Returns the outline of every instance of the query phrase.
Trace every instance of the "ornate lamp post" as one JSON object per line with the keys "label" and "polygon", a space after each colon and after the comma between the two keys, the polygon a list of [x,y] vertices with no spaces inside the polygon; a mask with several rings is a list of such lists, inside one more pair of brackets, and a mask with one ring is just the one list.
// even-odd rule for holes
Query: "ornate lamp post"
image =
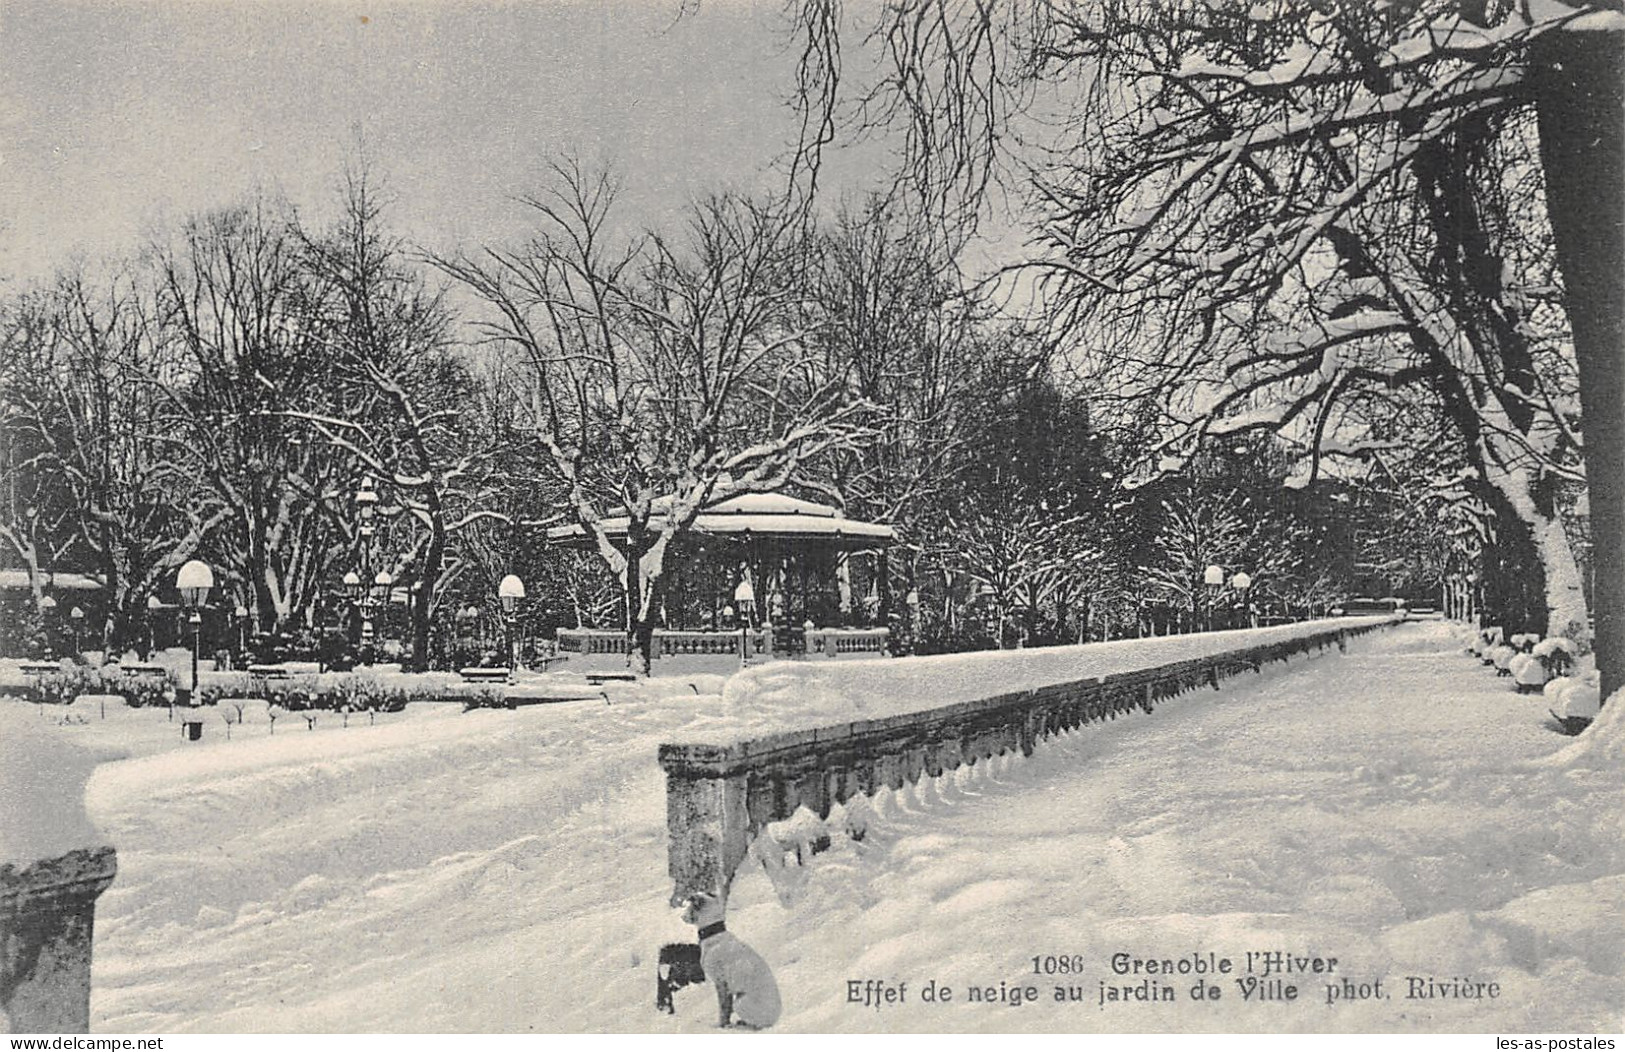
{"label": "ornate lamp post", "polygon": [[1245,621],[1245,627],[1253,627],[1249,602],[1249,590],[1252,584],[1252,579],[1247,573],[1239,571],[1231,578],[1230,585],[1238,595],[1239,608]]}
{"label": "ornate lamp post", "polygon": [[238,641],[238,650],[240,656],[246,654],[246,637],[248,618],[248,611],[245,606],[240,603],[234,608],[233,615],[236,622]]}
{"label": "ornate lamp post", "polygon": [[1214,564],[1210,564],[1204,570],[1203,581],[1207,598],[1207,619],[1206,631],[1212,631],[1214,627],[1213,611],[1217,601],[1217,597],[1225,582],[1224,568]]}
{"label": "ornate lamp post", "polygon": [[369,584],[372,580],[372,542],[375,531],[374,519],[378,500],[371,476],[364,476],[353,499],[359,521],[361,571],[359,575],[352,573],[346,575],[346,588],[351,576],[355,576],[358,583],[355,597],[362,616],[360,647],[370,647],[373,637],[373,627],[371,617],[372,605],[369,594]]}
{"label": "ornate lamp post", "polygon": [[519,604],[526,597],[524,582],[517,575],[509,573],[499,583],[497,593],[504,617],[506,632],[506,645],[510,669],[516,669],[518,665],[515,638],[515,622]]}
{"label": "ornate lamp post", "polygon": [[364,475],[354,499],[361,525],[361,533],[364,538],[370,538],[373,531],[373,519],[375,515],[378,496],[374,488],[373,478]]}
{"label": "ornate lamp post", "polygon": [[188,696],[189,703],[195,702],[195,694],[198,684],[198,673],[200,638],[202,619],[201,613],[214,582],[212,571],[206,563],[195,559],[183,564],[177,576],[177,587],[183,603],[191,611],[187,621],[192,627],[191,684]]}
{"label": "ornate lamp post", "polygon": [[81,607],[75,606],[70,609],[69,616],[72,628],[73,644],[73,651],[76,656],[80,652],[81,627],[85,614]]}

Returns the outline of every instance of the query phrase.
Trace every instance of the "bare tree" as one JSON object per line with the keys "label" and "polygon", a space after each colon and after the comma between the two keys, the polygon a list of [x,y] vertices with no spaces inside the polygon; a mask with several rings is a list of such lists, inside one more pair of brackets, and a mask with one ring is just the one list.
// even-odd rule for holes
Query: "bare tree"
{"label": "bare tree", "polygon": [[[821,324],[811,340],[827,358],[829,374],[847,376],[851,397],[883,408],[874,417],[875,435],[871,441],[834,452],[824,461],[828,473],[810,488],[824,490],[851,514],[895,525],[911,558],[904,577],[912,585],[931,535],[943,528],[941,509],[954,491],[966,443],[972,440],[988,390],[1008,378],[1008,345],[986,333],[985,307],[951,280],[952,266],[916,217],[898,202],[872,196],[854,208],[843,208],[817,233],[811,291]],[[881,619],[889,616],[892,588],[879,589]],[[890,576],[890,560],[882,551],[882,576]]]}
{"label": "bare tree", "polygon": [[[928,172],[926,193],[950,199],[985,187],[984,167],[951,163],[961,157],[996,158],[1003,142],[1048,147],[1035,175],[1052,250],[1042,262],[1058,287],[1080,291],[1084,303],[1125,296],[1156,316],[1142,339],[1183,332],[1178,354],[1220,360],[1230,347],[1202,336],[1228,304],[1268,304],[1318,266],[1312,255],[1360,230],[1360,215],[1385,196],[1409,197],[1421,218],[1437,180],[1438,144],[1504,134],[1503,115],[1532,112],[1538,117],[1541,166],[1584,404],[1597,551],[1599,651],[1606,693],[1621,686],[1625,660],[1625,488],[1613,484],[1625,467],[1625,366],[1621,360],[1625,201],[1592,191],[1625,175],[1625,27],[1617,4],[1430,2],[1408,4],[1248,5],[1034,2],[991,6],[910,1],[887,6],[869,40],[882,42],[880,73],[853,112],[863,128],[903,121],[933,133],[905,140],[932,157],[905,150],[905,184]],[[1423,269],[1430,302],[1403,318],[1416,332],[1455,309],[1457,326],[1442,355],[1424,346],[1423,359],[1449,358],[1458,340],[1494,357],[1489,376],[1520,374],[1516,330],[1472,329],[1474,317],[1449,299],[1464,288],[1495,296],[1471,260],[1456,276]],[[1502,496],[1509,513],[1551,521],[1548,503],[1514,477]],[[804,113],[828,112],[838,66],[825,61],[822,76],[804,78]],[[798,6],[812,54],[831,54],[830,34],[814,2]],[[1025,90],[1055,104],[1048,125],[1006,104]],[[1513,434],[1492,404],[1482,421],[1517,447],[1542,445]],[[1484,457],[1490,470],[1516,476],[1523,449]],[[1432,264],[1474,245],[1441,237]],[[1076,303],[1056,310],[1063,326],[1083,320]],[[977,104],[974,120],[954,121],[968,99]],[[1533,530],[1555,545],[1553,532],[1532,520]],[[1467,395],[1484,391],[1467,373]]]}
{"label": "bare tree", "polygon": [[317,404],[336,389],[321,322],[333,292],[305,263],[302,240],[290,220],[257,203],[196,217],[185,225],[178,245],[158,252],[160,319],[175,360],[158,379],[176,422],[176,435],[193,453],[192,465],[213,513],[223,516],[213,547],[229,582],[243,591],[256,627],[269,631],[299,612],[311,610],[342,549],[340,500],[346,491],[335,460],[288,412]]}
{"label": "bare tree", "polygon": [[[572,514],[623,586],[629,647],[646,673],[671,547],[706,505],[739,493],[773,491],[787,484],[813,458],[864,439],[868,406],[847,396],[845,376],[829,376],[821,359],[808,351],[805,300],[796,280],[805,254],[798,224],[782,209],[729,196],[704,201],[691,208],[685,230],[674,236],[651,232],[632,240],[616,237],[610,219],[616,188],[610,177],[569,162],[554,165],[555,186],[524,201],[539,223],[539,234],[521,249],[436,261],[483,299],[493,314],[482,326],[487,340],[518,355],[530,373],[514,404],[556,474]],[[605,528],[611,515],[625,515],[625,535]]]}
{"label": "bare tree", "polygon": [[180,565],[195,554],[224,516],[199,505],[187,450],[173,438],[169,408],[154,382],[163,370],[161,339],[157,339],[153,298],[132,271],[115,271],[99,278],[80,272],[63,273],[51,288],[24,301],[22,330],[15,329],[18,372],[6,385],[8,448],[13,469],[33,485],[23,524],[2,527],[30,568],[38,598],[39,543],[51,545],[53,562],[76,550],[79,564],[92,567],[105,588],[103,647],[129,645],[137,636],[136,625],[146,614],[144,600],[156,594]]}
{"label": "bare tree", "polygon": [[328,351],[331,381],[338,395],[332,409],[290,409],[287,418],[309,424],[320,440],[340,451],[356,472],[376,477],[382,487],[384,518],[394,519],[392,576],[418,596],[411,608],[412,659],[418,669],[428,669],[431,624],[449,584],[463,569],[453,550],[459,534],[484,518],[509,519],[489,506],[490,462],[495,450],[482,420],[478,380],[450,342],[451,317],[440,299],[408,265],[401,243],[383,232],[381,196],[364,164],[346,173],[341,224],[325,236],[305,239],[311,269],[334,291],[327,310],[316,318],[317,338]]}

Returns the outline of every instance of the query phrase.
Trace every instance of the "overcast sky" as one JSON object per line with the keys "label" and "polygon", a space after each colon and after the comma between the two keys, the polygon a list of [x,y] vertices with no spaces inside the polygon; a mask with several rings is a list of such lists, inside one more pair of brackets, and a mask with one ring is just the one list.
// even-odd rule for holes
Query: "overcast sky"
{"label": "overcast sky", "polygon": [[137,0],[126,3],[0,0],[0,279],[25,282],[77,255],[92,259],[122,252],[195,211],[241,199],[259,187],[318,214],[331,206],[336,180],[359,132],[397,199],[391,219],[400,232],[434,247],[514,237],[524,229],[512,196],[538,184],[540,164],[563,149],[613,163],[627,184],[625,203],[641,225],[656,224],[696,191],[766,185],[765,166],[787,146],[792,126],[782,102],[793,66],[779,24],[780,0],[708,0],[680,19],[678,0],[539,0],[529,3],[196,2]]}

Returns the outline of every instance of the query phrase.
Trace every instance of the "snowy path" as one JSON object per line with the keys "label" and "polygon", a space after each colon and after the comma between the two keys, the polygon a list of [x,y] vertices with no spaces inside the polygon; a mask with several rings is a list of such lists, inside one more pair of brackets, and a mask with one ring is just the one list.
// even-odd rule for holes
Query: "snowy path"
{"label": "snowy path", "polygon": [[[1539,700],[1520,696],[1460,653],[1439,625],[1409,625],[1335,654],[1169,702],[1153,714],[1086,728],[1025,761],[968,771],[922,793],[883,794],[869,837],[815,858],[785,909],[759,869],[738,882],[729,925],[769,957],[785,996],[784,1029],[1123,1030],[1618,1029],[1625,947],[1620,727],[1601,725],[1577,747],[1544,728]],[[197,751],[182,763],[139,760],[105,766],[92,784],[91,808],[120,849],[121,876],[98,910],[93,1010],[97,1030],[669,1030],[707,1027],[714,1009],[708,988],[681,991],[675,1020],[653,1013],[653,948],[691,936],[665,906],[664,795],[654,745],[678,731],[696,733],[718,716],[714,698],[614,706],[582,705],[450,716],[418,729],[372,728],[319,759],[300,758],[298,741],[233,770]],[[1384,979],[1392,998],[1327,1007],[1323,981],[1311,976],[1294,1003],[1243,1001],[1232,981],[1217,1004],[1189,1002],[1185,977],[1175,1003],[1097,1003],[1113,952],[1158,958],[1274,949],[1338,957],[1338,976]],[[1404,975],[1498,981],[1499,999],[1465,1004],[1404,999]],[[1078,955],[1080,1004],[1053,1003],[1054,980],[1032,976],[1033,955]],[[908,982],[907,1002],[878,1012],[845,1004],[848,978]],[[966,985],[1036,984],[1042,999],[1016,1007],[964,1003]],[[931,977],[957,988],[952,1005],[920,1004],[918,986]]]}

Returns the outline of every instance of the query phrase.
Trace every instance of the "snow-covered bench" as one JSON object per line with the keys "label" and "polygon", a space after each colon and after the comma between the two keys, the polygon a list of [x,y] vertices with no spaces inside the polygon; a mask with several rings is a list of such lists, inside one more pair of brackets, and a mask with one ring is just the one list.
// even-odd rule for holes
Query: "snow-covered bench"
{"label": "snow-covered bench", "polygon": [[167,671],[163,666],[149,663],[127,663],[116,666],[116,670],[120,675],[138,679],[164,679],[167,675]]}

